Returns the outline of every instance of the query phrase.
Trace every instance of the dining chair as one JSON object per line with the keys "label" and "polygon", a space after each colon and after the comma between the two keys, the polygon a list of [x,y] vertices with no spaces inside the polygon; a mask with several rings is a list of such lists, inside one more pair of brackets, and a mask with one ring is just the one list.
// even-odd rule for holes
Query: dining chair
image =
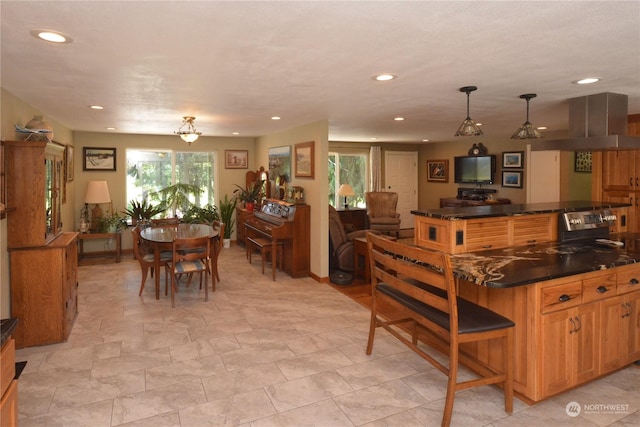
{"label": "dining chair", "polygon": [[171,271],[171,305],[175,308],[175,293],[177,289],[178,276],[185,274],[191,275],[194,273],[200,273],[200,285],[201,289],[204,275],[205,301],[208,301],[208,274],[211,274],[210,267],[210,236],[187,238],[178,238],[173,241],[172,250],[172,259],[167,262],[167,271]]}
{"label": "dining chair", "polygon": [[178,225],[180,223],[180,219],[177,217],[171,217],[169,218],[165,218],[151,219],[151,226],[154,227]]}
{"label": "dining chair", "polygon": [[[153,278],[155,262],[155,254],[147,249],[140,235],[140,228],[134,226],[132,230],[133,248],[134,258],[139,262],[142,273],[141,286],[140,284],[139,296],[141,296],[143,291],[149,270],[151,270],[151,276]],[[167,251],[160,252],[160,262],[161,266],[171,259],[172,253]],[[159,272],[155,272],[155,274],[159,274]]]}
{"label": "dining chair", "polygon": [[224,222],[215,220],[210,224],[214,230],[218,230],[218,235],[217,239],[214,244],[214,247],[212,255],[212,288],[215,292],[216,280],[220,282],[219,272],[218,267],[218,259],[219,255],[222,250],[223,246],[223,239],[225,230],[225,226]]}

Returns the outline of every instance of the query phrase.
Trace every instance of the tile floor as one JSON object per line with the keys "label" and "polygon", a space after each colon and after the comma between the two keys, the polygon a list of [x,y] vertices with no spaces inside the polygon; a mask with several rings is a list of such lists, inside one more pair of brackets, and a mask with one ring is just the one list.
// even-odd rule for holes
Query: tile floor
{"label": "tile floor", "polygon": [[[435,426],[440,425],[446,377],[391,337],[378,334],[372,357],[364,355],[369,316],[368,309],[328,285],[309,279],[292,279],[279,271],[276,282],[261,273],[258,261],[249,267],[242,249],[235,246],[222,252],[220,264],[222,282],[207,304],[196,286],[180,289],[175,310],[166,296],[156,301],[151,278],[142,297],[138,297],[140,274],[138,264],[125,255],[122,263],[79,267],[79,316],[67,343],[17,350],[17,360],[29,361],[19,383],[20,426],[195,426]],[[458,393],[454,407],[452,426],[607,426],[640,425],[640,369],[633,366],[610,376],[531,407],[516,399],[513,416],[504,413],[501,391],[490,386]],[[594,405],[621,405],[617,414],[596,407],[573,418],[567,415],[564,408],[570,402]]]}

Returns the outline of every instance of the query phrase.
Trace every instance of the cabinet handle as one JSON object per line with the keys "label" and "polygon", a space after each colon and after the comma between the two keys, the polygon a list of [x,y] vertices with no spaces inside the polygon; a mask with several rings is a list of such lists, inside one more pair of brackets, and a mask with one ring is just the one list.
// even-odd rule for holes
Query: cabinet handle
{"label": "cabinet handle", "polygon": [[607,286],[600,285],[596,290],[597,293],[603,294],[607,292],[609,290],[605,287]]}
{"label": "cabinet handle", "polygon": [[570,300],[571,298],[570,296],[566,294],[562,294],[559,298],[559,302],[566,302]]}
{"label": "cabinet handle", "polygon": [[631,307],[629,303],[624,303],[620,305],[624,308],[625,312],[621,317],[622,318],[629,317],[631,314]]}
{"label": "cabinet handle", "polygon": [[629,186],[632,187],[633,187],[633,177],[630,177],[629,180]]}
{"label": "cabinet handle", "polygon": [[639,183],[639,177],[636,177],[636,185],[635,183],[636,187],[640,186]]}
{"label": "cabinet handle", "polygon": [[632,307],[630,303],[626,303],[625,305],[627,306],[628,310],[627,318],[628,317],[630,317],[632,313]]}
{"label": "cabinet handle", "polygon": [[493,246],[491,245],[484,245],[486,246],[482,246],[482,248],[490,248]]}
{"label": "cabinet handle", "polygon": [[633,285],[638,285],[636,284],[640,283],[638,280],[639,279],[633,278],[628,282],[628,284]]}
{"label": "cabinet handle", "polygon": [[577,332],[576,325],[574,318],[571,318],[569,319],[572,326],[571,330],[569,332],[570,334],[576,332]]}
{"label": "cabinet handle", "polygon": [[574,331],[577,332],[580,330],[581,330],[581,322],[579,318],[580,317],[575,317],[575,318],[577,325],[578,325],[576,330]]}

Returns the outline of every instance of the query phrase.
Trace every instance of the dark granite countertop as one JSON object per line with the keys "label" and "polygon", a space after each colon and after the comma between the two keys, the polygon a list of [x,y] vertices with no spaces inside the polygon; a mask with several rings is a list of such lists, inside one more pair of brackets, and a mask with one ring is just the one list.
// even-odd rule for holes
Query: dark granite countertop
{"label": "dark granite countertop", "polygon": [[9,319],[1,319],[0,322],[1,340],[0,345],[3,345],[5,343],[16,327],[19,319],[11,318]]}
{"label": "dark granite countertop", "polygon": [[447,220],[457,220],[493,217],[525,215],[545,213],[556,213],[589,210],[623,207],[631,206],[629,204],[591,201],[567,201],[563,202],[536,203],[528,204],[494,205],[467,207],[450,207],[423,211],[415,210],[410,212],[415,215]]}
{"label": "dark granite countertop", "polygon": [[640,262],[640,233],[621,233],[609,235],[609,239],[623,241],[624,247],[613,247],[601,245],[593,239],[586,239],[564,242],[551,242],[471,253],[451,255],[454,272],[456,276],[483,286],[502,288],[520,286],[543,281]]}

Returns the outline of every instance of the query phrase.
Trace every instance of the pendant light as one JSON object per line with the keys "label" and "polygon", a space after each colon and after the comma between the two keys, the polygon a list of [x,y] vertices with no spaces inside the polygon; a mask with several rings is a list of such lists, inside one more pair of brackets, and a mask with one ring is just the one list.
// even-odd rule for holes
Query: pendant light
{"label": "pendant light", "polygon": [[534,139],[544,137],[540,133],[529,121],[529,101],[537,96],[536,94],[524,94],[519,96],[521,99],[525,99],[527,107],[526,110],[526,121],[517,130],[511,137],[511,139]]}
{"label": "pendant light", "polygon": [[455,134],[455,136],[478,136],[483,135],[483,132],[474,121],[470,118],[469,109],[469,94],[472,92],[477,90],[477,86],[466,86],[459,89],[460,92],[465,92],[467,95],[467,116]]}
{"label": "pendant light", "polygon": [[[183,141],[187,142],[189,145],[193,142],[197,140],[202,133],[203,132],[197,132],[195,126],[192,124],[196,117],[190,116],[183,116],[183,123],[179,129],[175,134],[179,135]],[[184,131],[183,129],[186,125],[186,129]]]}

